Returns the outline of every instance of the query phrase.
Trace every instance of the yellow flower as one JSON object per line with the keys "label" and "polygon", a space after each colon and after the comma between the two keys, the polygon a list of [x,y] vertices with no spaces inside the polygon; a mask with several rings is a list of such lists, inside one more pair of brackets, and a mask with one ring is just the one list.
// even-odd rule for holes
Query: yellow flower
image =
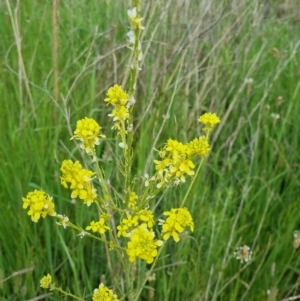
{"label": "yellow flower", "polygon": [[129,100],[129,95],[123,90],[121,86],[117,85],[115,85],[109,89],[107,93],[107,98],[104,99],[104,101],[114,106],[125,106]]}
{"label": "yellow flower", "polygon": [[147,210],[143,209],[138,212],[138,216],[140,221],[145,222],[147,223],[147,227],[149,228],[153,228],[154,224],[154,218],[153,214],[151,210]]}
{"label": "yellow flower", "polygon": [[183,232],[185,227],[189,226],[191,231],[193,232],[194,230],[194,223],[190,213],[187,208],[177,208],[175,209],[171,209],[171,211],[164,212],[163,214],[169,217],[165,220],[167,221],[161,220],[159,221],[161,222],[163,227],[162,231],[163,239],[166,240],[170,238],[172,236],[176,243],[180,240],[180,239],[178,234]]}
{"label": "yellow flower", "polygon": [[47,289],[48,287],[49,289],[52,281],[52,278],[50,274],[47,274],[47,276],[44,276],[40,281],[40,285],[41,287]]}
{"label": "yellow flower", "polygon": [[99,288],[95,289],[92,298],[93,301],[119,301],[119,299],[117,299],[117,295],[111,290],[106,287],[102,282],[99,286]]}
{"label": "yellow flower", "polygon": [[33,192],[29,192],[26,197],[27,198],[22,198],[23,202],[23,207],[25,210],[28,206],[29,208],[28,215],[30,215],[33,222],[38,222],[39,218],[41,217],[45,218],[47,215],[54,216],[57,214],[54,210],[54,204],[52,201],[52,197],[45,193],[44,191],[40,190],[34,190]]}
{"label": "yellow flower", "polygon": [[138,225],[138,216],[136,216],[128,215],[127,218],[125,218],[121,220],[121,224],[118,226],[117,227],[118,232],[117,236],[120,237],[120,236],[127,237],[128,234],[130,229],[131,228]]}
{"label": "yellow flower", "polygon": [[94,119],[85,117],[85,118],[78,121],[77,122],[76,131],[75,129],[74,136],[70,139],[76,139],[82,141],[81,148],[85,150],[88,154],[94,154],[95,152],[95,145],[99,145],[99,137],[105,138],[104,137],[106,136],[100,133],[101,128],[97,122]]}
{"label": "yellow flower", "polygon": [[[72,189],[71,197],[76,198],[78,197],[84,201],[84,204],[90,205],[94,200],[97,196],[96,189],[91,185],[92,177],[94,174],[93,172],[82,168],[81,164],[77,161],[73,163],[71,160],[63,160],[61,168],[62,175],[61,180],[61,184],[66,188]],[[67,187],[69,183],[70,187]]]}
{"label": "yellow flower", "polygon": [[155,165],[156,163],[156,170],[159,171],[163,172],[167,166],[168,167],[170,165],[172,161],[168,158],[165,159],[161,161],[155,160],[154,161]]}
{"label": "yellow flower", "polygon": [[129,229],[127,225],[125,225],[121,224],[117,226],[118,233],[117,234],[118,237],[123,236],[123,237],[127,237]]}
{"label": "yellow flower", "polygon": [[218,116],[214,113],[206,113],[199,117],[199,121],[203,124],[205,125],[204,131],[206,132],[212,129],[216,124],[220,123],[220,120]]}
{"label": "yellow flower", "polygon": [[209,143],[207,137],[203,136],[196,138],[188,143],[188,152],[190,156],[192,156],[196,155],[205,157],[209,153],[210,149]]}
{"label": "yellow flower", "polygon": [[89,226],[86,227],[86,230],[92,230],[93,232],[97,232],[101,234],[103,234],[108,230],[110,230],[110,227],[106,225],[105,224],[106,220],[105,219],[101,217],[99,221],[98,222],[92,221]]}
{"label": "yellow flower", "polygon": [[110,241],[109,244],[109,250],[114,250],[116,246],[114,242],[112,241]]}
{"label": "yellow flower", "polygon": [[[78,196],[81,200],[83,200],[85,205],[89,206],[93,203],[97,196],[97,192],[95,188],[89,183],[86,183],[86,184],[83,189],[80,190]],[[78,192],[73,191],[71,195],[72,199],[73,198],[77,197],[76,193]]]}
{"label": "yellow flower", "polygon": [[128,109],[124,106],[118,106],[120,107],[116,107],[109,116],[115,117],[113,119],[114,121],[121,120],[119,121],[124,121],[129,118],[129,113]]}
{"label": "yellow flower", "polygon": [[138,257],[150,264],[154,261],[154,259],[157,255],[157,248],[162,245],[163,242],[159,240],[154,240],[155,236],[154,232],[148,230],[146,224],[142,224],[142,225],[132,231],[130,235],[130,240],[127,244],[127,253],[129,257],[129,262],[134,262]]}
{"label": "yellow flower", "polygon": [[175,140],[169,139],[168,139],[167,143],[164,148],[169,154],[169,155],[172,159],[172,163],[175,164],[185,158],[187,149],[187,146],[182,143]]}
{"label": "yellow flower", "polygon": [[185,182],[185,179],[184,174],[187,174],[191,176],[194,175],[194,171],[190,169],[196,168],[195,167],[195,166],[191,160],[182,160],[182,161],[177,163],[176,165],[172,165],[171,169],[170,167],[170,172],[176,176],[176,178],[180,179],[182,181],[180,182]]}
{"label": "yellow flower", "polygon": [[136,201],[138,198],[137,194],[135,192],[131,191],[129,195],[129,198],[128,207],[132,209],[131,210],[135,211],[136,209],[137,211],[137,203]]}
{"label": "yellow flower", "polygon": [[192,151],[189,146],[175,140],[169,139],[168,140],[163,149],[159,151],[159,154],[162,159],[162,161],[154,160],[156,167],[157,173],[154,178],[160,183],[156,186],[159,188],[166,185],[170,185],[170,179],[176,185],[182,182],[185,182],[185,174],[193,176],[195,171],[191,170],[195,168],[194,164],[191,160],[191,155]]}
{"label": "yellow flower", "polygon": [[85,186],[85,182],[87,182],[91,181],[92,177],[94,174],[93,172],[86,169],[83,169],[81,164],[77,161],[73,162],[72,160],[64,160],[62,163],[60,170],[62,171],[61,184],[66,188],[68,188],[68,182],[70,185],[70,189],[74,190],[79,189],[83,189],[81,188]]}

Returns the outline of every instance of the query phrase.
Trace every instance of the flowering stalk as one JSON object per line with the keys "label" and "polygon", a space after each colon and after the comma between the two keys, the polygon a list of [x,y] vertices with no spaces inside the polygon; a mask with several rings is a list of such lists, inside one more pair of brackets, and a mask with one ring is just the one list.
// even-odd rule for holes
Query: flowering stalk
{"label": "flowering stalk", "polygon": [[[211,131],[216,124],[220,123],[220,120],[216,114],[207,113],[199,117],[199,122],[201,122],[204,126],[203,130],[206,134],[206,138],[207,140],[209,139],[209,135]],[[198,176],[204,162],[205,157],[202,157],[197,170],[194,177],[193,178],[186,193],[181,205],[183,207],[192,188]]]}
{"label": "flowering stalk", "polygon": [[142,59],[142,54],[140,38],[140,32],[144,28],[141,23],[142,19],[140,17],[140,0],[132,0],[133,9],[128,10],[128,15],[130,19],[132,25],[132,29],[128,33],[129,41],[132,45],[132,49],[133,55],[132,61],[130,65],[130,71],[129,92],[128,90],[129,98],[129,116],[127,128],[128,132],[127,140],[127,144],[125,148],[125,184],[126,200],[130,199],[129,198],[131,181],[131,171],[133,152],[132,153],[133,131],[133,110],[135,102],[138,73],[140,69],[139,63]]}
{"label": "flowering stalk", "polygon": [[[117,292],[123,295],[121,300],[137,301],[158,260],[166,241],[171,239],[178,243],[187,229],[194,232],[194,221],[188,209],[184,206],[205,159],[210,151],[209,134],[214,126],[220,122],[216,114],[208,113],[200,116],[199,120],[203,126],[202,130],[205,134],[186,143],[169,138],[162,148],[157,151],[159,159],[152,161],[155,165],[155,171],[153,175],[135,176],[133,181],[132,175],[133,109],[135,102],[137,80],[140,68],[139,64],[142,58],[140,34],[143,29],[140,16],[140,0],[132,0],[133,8],[127,11],[132,28],[127,35],[132,49],[132,59],[128,94],[121,86],[116,84],[107,90],[107,96],[104,101],[113,107],[111,114],[114,124],[112,129],[117,131],[117,135],[121,137],[119,145],[123,150],[123,162],[118,166],[121,173],[124,177],[124,185],[121,191],[108,185],[103,168],[99,163],[96,153],[96,147],[105,136],[101,132],[101,127],[94,119],[86,117],[78,121],[72,139],[80,140],[80,147],[91,160],[93,171],[83,167],[79,161],[64,160],[61,165],[61,183],[69,192],[70,199],[79,199],[88,207],[96,206],[97,218],[84,227],[73,224],[68,217],[55,213],[55,206],[51,196],[41,190],[30,191],[23,200],[23,208],[28,210],[28,214],[34,223],[49,215],[58,218],[57,224],[66,228],[68,227],[78,232],[81,238],[88,237],[104,243],[108,254],[115,249],[123,270],[122,275],[125,279],[124,291]],[[155,197],[166,189],[185,183],[188,176],[193,178],[180,207],[163,212],[164,218],[158,220],[158,225],[162,229],[157,233],[154,212],[151,208]],[[110,289],[101,283],[94,291],[92,301],[119,301],[116,294]],[[41,279],[41,287],[56,290],[77,300],[83,300],[51,284],[52,277],[48,275]],[[196,174],[194,161],[199,155],[201,158]],[[139,196],[136,192],[140,183],[145,184]],[[151,265],[150,271],[146,272],[146,264]]]}

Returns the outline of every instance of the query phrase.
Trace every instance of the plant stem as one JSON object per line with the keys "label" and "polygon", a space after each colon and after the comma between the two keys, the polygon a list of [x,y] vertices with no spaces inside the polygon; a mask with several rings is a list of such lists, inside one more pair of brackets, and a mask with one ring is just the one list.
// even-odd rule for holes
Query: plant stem
{"label": "plant stem", "polygon": [[147,281],[153,270],[157,263],[159,257],[166,243],[167,242],[164,242],[160,249],[159,248],[158,253],[154,261],[151,266],[150,270],[147,272],[145,277],[140,287],[139,287],[137,292],[133,300],[133,301],[137,301]]}
{"label": "plant stem", "polygon": [[197,170],[196,173],[192,179],[192,180],[188,189],[182,202],[181,207],[183,207],[187,199],[187,197],[188,197],[195,182],[197,178],[204,161],[204,158],[202,157]]}
{"label": "plant stem", "polygon": [[60,288],[54,286],[51,290],[55,290],[62,293],[63,294],[70,297],[74,298],[76,300],[82,301],[86,301],[86,300],[79,297],[77,297],[77,296],[67,292]]}
{"label": "plant stem", "polygon": [[[133,136],[133,111],[134,103],[132,103],[129,112],[128,129],[127,142],[125,152],[125,189],[127,197],[126,196],[126,201],[130,200],[129,199],[131,180],[131,173],[133,152],[132,148]],[[139,47],[140,29],[137,25],[134,29],[134,33],[135,39],[133,47],[133,60],[131,66],[130,74],[129,93],[130,100],[135,99],[136,89],[139,67]],[[140,16],[140,0],[133,0],[132,3],[133,7],[136,7],[137,11],[137,18],[141,17]]]}
{"label": "plant stem", "polygon": [[127,261],[125,271],[126,290],[126,292],[128,295],[128,301],[133,301],[133,297],[131,293],[133,289],[133,282],[131,278],[130,271],[131,273],[132,264]]}

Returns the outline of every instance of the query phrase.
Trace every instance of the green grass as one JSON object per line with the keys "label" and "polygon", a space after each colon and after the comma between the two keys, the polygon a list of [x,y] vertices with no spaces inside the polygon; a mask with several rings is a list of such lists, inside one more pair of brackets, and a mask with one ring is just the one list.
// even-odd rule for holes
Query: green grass
{"label": "green grass", "polygon": [[[286,7],[276,0],[265,6],[259,0],[223,1],[179,1],[147,1],[143,7],[146,27],[143,44],[145,59],[139,80],[135,125],[141,124],[136,131],[134,169],[138,176],[153,170],[154,147],[159,148],[170,137],[186,142],[200,133],[198,117],[206,111],[216,112],[222,121],[213,134],[212,150],[186,205],[190,208],[195,221],[195,233],[178,243],[169,243],[159,264],[156,273],[156,281],[148,284],[155,287],[155,300],[202,301],[283,300],[289,297],[300,295],[299,280],[300,266],[298,251],[293,250],[293,231],[300,228],[299,163],[300,63],[300,48],[299,37],[296,33],[300,31],[299,6],[295,1],[286,1]],[[0,140],[0,280],[12,276],[0,284],[0,300],[30,300],[47,293],[39,287],[39,279],[46,273],[53,273],[57,284],[79,295],[90,295],[103,277],[108,280],[121,269],[118,262],[113,262],[111,270],[107,266],[107,257],[103,246],[86,238],[81,240],[69,229],[58,228],[50,217],[34,225],[22,207],[22,197],[35,188],[42,188],[54,197],[57,211],[67,215],[79,224],[86,225],[96,214],[79,203],[71,204],[68,191],[61,187],[59,171],[61,160],[71,158],[82,159],[70,137],[77,120],[86,116],[93,117],[99,122],[108,138],[99,148],[104,170],[117,189],[118,183],[115,155],[119,152],[108,114],[109,110],[103,101],[107,89],[115,83],[127,85],[129,53],[126,47],[126,34],[129,26],[126,13],[128,1],[61,1],[59,36],[60,101],[57,108],[53,101],[52,20],[51,1],[22,1],[16,14],[22,43],[22,53],[27,79],[18,77],[21,69],[10,19],[5,2],[0,5],[0,27],[1,37],[0,52]],[[161,201],[159,209],[168,209],[180,203],[188,184],[168,190]],[[248,265],[242,265],[232,257],[235,247],[246,244],[252,248],[254,260]],[[277,297],[268,299],[267,291],[273,288],[279,289]],[[55,293],[46,300],[68,300]],[[9,1],[13,14],[18,1]],[[254,79],[249,91],[245,80],[250,78]],[[146,289],[141,300],[151,300]],[[280,119],[273,120],[271,113],[280,114]],[[277,102],[279,95],[284,99],[282,105]],[[28,78],[30,94],[25,84]]]}

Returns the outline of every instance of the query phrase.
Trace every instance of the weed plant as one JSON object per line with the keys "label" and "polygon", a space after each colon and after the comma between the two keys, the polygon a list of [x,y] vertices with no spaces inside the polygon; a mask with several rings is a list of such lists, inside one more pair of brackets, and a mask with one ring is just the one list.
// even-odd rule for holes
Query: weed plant
{"label": "weed plant", "polygon": [[[298,131],[299,99],[299,40],[295,32],[299,31],[299,4],[295,1],[273,1],[265,4],[260,1],[169,1],[142,2],[142,15],[145,29],[142,33],[143,65],[137,85],[134,148],[138,155],[133,160],[133,174],[142,175],[153,170],[152,163],[157,154],[154,149],[164,145],[169,137],[187,142],[200,135],[200,127],[194,123],[203,112],[214,111],[221,115],[222,122],[213,133],[211,144],[214,153],[209,156],[185,203],[194,219],[195,229],[190,239],[185,238],[178,244],[169,242],[155,268],[156,279],[147,283],[152,289],[144,290],[140,300],[295,300],[300,294],[298,286],[299,264],[297,249],[299,222],[299,135]],[[102,104],[107,90],[117,82],[124,87],[129,83],[130,56],[125,39],[129,24],[126,12],[131,3],[110,1],[83,1],[59,2],[59,99],[55,97],[54,88],[52,49],[52,19],[51,2],[23,1],[7,1],[1,4],[1,78],[0,123],[1,127],[0,166],[1,217],[0,222],[0,300],[34,300],[39,297],[51,300],[68,300],[62,296],[51,295],[39,287],[39,280],[48,273],[55,276],[55,282],[79,296],[87,295],[103,281],[110,285],[111,273],[120,274],[121,264],[116,259],[108,270],[106,251],[103,245],[85,238],[79,243],[76,234],[56,226],[49,217],[34,226],[22,208],[22,197],[29,191],[42,189],[52,193],[56,211],[66,215],[81,226],[95,217],[80,201],[70,202],[70,193],[60,185],[60,164],[65,159],[80,160],[84,166],[88,166],[87,156],[81,155],[73,141],[69,141],[78,120],[87,115],[99,121],[107,138],[97,149],[97,158],[101,158],[101,165],[116,189],[121,188],[122,179],[117,176],[116,159],[122,153],[107,117],[112,109]],[[164,193],[157,201],[159,213],[179,206],[186,193],[190,183]],[[249,245],[253,258],[245,264],[236,260],[236,256],[242,259]]]}

